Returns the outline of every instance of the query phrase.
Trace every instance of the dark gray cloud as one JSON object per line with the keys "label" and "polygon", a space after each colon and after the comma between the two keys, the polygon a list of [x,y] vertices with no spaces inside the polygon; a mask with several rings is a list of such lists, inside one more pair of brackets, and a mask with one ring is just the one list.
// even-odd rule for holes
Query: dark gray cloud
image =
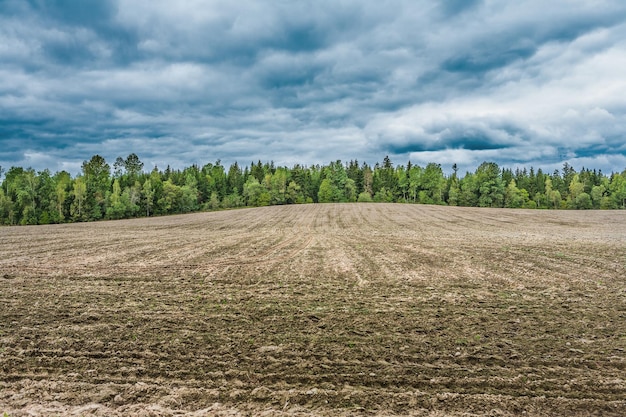
{"label": "dark gray cloud", "polygon": [[467,76],[477,75],[499,68],[509,65],[513,62],[526,59],[530,57],[535,53],[536,49],[529,46],[512,49],[497,51],[488,51],[473,55],[464,55],[456,57],[452,57],[443,63],[441,70],[445,71],[463,73]]}
{"label": "dark gray cloud", "polygon": [[299,2],[200,0],[174,2],[163,0],[76,1],[64,0],[0,0],[0,164],[78,171],[82,161],[97,153],[110,160],[135,152],[149,165],[182,167],[221,159],[224,163],[272,160],[279,164],[322,163],[337,159],[376,162],[389,154],[395,162],[438,163],[470,169],[486,159],[510,166],[560,167],[565,160],[577,168],[584,166],[616,171],[626,169],[626,108],[623,103],[626,87],[622,73],[626,60],[626,3],[615,0],[597,2],[573,1],[413,1],[366,2],[353,0]]}

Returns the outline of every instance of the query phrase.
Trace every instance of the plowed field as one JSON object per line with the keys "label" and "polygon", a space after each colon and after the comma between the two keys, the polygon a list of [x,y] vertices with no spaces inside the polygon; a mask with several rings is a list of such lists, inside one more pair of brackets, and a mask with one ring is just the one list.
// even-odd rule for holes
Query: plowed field
{"label": "plowed field", "polygon": [[624,416],[626,409],[626,211],[532,211],[375,204],[327,204],[260,208],[136,220],[49,226],[0,228],[0,415],[116,416],[345,415],[515,415]]}

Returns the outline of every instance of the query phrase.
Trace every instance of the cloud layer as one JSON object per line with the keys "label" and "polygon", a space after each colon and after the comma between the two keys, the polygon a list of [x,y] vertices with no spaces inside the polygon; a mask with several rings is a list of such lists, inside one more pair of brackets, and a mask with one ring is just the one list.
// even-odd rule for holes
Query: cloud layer
{"label": "cloud layer", "polygon": [[375,162],[388,154],[395,163],[441,163],[447,171],[453,163],[470,170],[486,159],[508,167],[530,166],[554,169],[567,161],[576,168],[587,167],[617,172],[626,168],[626,77],[626,3],[619,1],[483,1],[306,1],[302,2],[194,0],[175,2],[160,0],[46,0],[0,0],[0,164],[77,172],[82,161],[97,153],[111,161],[135,151],[147,165],[182,167],[221,159],[224,163],[274,160],[279,165],[326,163],[336,159]]}

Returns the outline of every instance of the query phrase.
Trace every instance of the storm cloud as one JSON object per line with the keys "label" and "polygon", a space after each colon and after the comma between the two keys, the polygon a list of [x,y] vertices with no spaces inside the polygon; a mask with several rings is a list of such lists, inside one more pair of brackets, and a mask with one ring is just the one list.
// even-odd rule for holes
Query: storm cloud
{"label": "storm cloud", "polygon": [[531,166],[552,170],[567,162],[576,168],[588,167],[610,172],[626,169],[626,77],[626,3],[619,1],[458,1],[305,1],[301,2],[194,0],[175,2],[160,0],[0,0],[0,165],[78,172],[82,161],[97,153],[110,160],[136,152],[148,167],[200,165],[220,159],[225,163],[273,160],[278,165],[326,163],[335,159],[377,162],[388,154],[395,163],[441,163],[447,172],[455,162],[462,169],[472,169],[486,159],[508,167]]}

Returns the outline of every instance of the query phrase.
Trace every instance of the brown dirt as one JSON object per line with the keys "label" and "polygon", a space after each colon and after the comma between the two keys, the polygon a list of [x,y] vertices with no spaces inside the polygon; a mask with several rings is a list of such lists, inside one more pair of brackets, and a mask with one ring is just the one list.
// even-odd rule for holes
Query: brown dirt
{"label": "brown dirt", "polygon": [[626,405],[626,211],[534,211],[375,204],[330,204],[274,207],[113,222],[0,229],[0,411],[15,416],[47,415],[104,416],[374,415],[391,416],[623,415]]}

